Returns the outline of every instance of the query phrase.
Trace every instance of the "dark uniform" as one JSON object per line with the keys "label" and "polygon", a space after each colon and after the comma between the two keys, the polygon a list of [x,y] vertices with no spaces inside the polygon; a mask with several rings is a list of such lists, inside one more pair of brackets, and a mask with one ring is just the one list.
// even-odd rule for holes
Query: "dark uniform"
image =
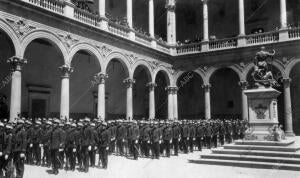
{"label": "dark uniform", "polygon": [[150,145],[151,147],[150,143],[151,129],[149,126],[145,126],[143,129],[142,140],[142,147],[144,151],[143,151],[146,157],[149,157]]}
{"label": "dark uniform", "polygon": [[59,150],[61,150],[62,149],[64,136],[61,128],[57,126],[53,128],[50,139],[50,143],[51,155],[53,171],[54,174],[58,174],[58,170],[61,164],[62,164],[62,160],[60,160],[59,155]]}
{"label": "dark uniform", "polygon": [[207,148],[210,149],[211,147],[212,132],[212,129],[211,124],[208,123],[205,128],[205,139]]}
{"label": "dark uniform", "polygon": [[184,153],[188,153],[188,143],[187,141],[189,140],[187,140],[189,136],[189,129],[188,125],[185,124],[182,129],[182,144]]}
{"label": "dark uniform", "polygon": [[85,126],[82,131],[81,138],[82,136],[82,143],[81,141],[82,148],[81,148],[82,153],[83,165],[83,170],[84,172],[88,172],[89,168],[89,152],[91,151],[92,147],[93,132],[91,126]]}
{"label": "dark uniform", "polygon": [[12,144],[12,148],[13,160],[16,170],[16,178],[22,178],[24,174],[24,166],[25,156],[27,145],[27,137],[26,132],[24,127],[20,125],[18,125],[14,131],[13,139]]}
{"label": "dark uniform", "polygon": [[202,151],[202,144],[203,144],[202,142],[204,138],[204,128],[202,124],[201,124],[197,126],[196,131],[196,138],[197,146],[199,151]]}
{"label": "dark uniform", "polygon": [[151,138],[152,142],[153,152],[153,156],[157,159],[159,159],[160,153],[160,132],[161,134],[160,127],[159,129],[156,125],[152,131],[152,140]]}
{"label": "dark uniform", "polygon": [[190,152],[193,152],[194,150],[194,143],[196,135],[196,131],[194,125],[190,124],[189,127],[189,138],[188,142],[189,144]]}
{"label": "dark uniform", "polygon": [[99,140],[99,157],[100,157],[103,168],[106,169],[108,164],[108,152],[109,148],[110,136],[109,130],[108,130],[105,128],[104,127],[102,131],[101,129]]}
{"label": "dark uniform", "polygon": [[180,125],[175,125],[173,128],[173,141],[174,149],[174,153],[177,157],[178,153],[179,146],[179,142],[181,135],[181,130],[179,126]]}
{"label": "dark uniform", "polygon": [[124,144],[126,131],[124,126],[121,123],[117,128],[116,134],[117,144],[118,151],[121,156],[125,155],[124,154]]}
{"label": "dark uniform", "polygon": [[170,147],[171,147],[170,145],[172,144],[173,132],[171,127],[170,126],[166,126],[163,132],[164,148],[166,149],[166,153],[167,157],[170,157]]}
{"label": "dark uniform", "polygon": [[69,130],[66,138],[66,142],[65,146],[66,152],[66,156],[68,165],[70,165],[70,170],[74,171],[75,170],[76,160],[76,137],[78,136],[75,128],[73,128]]}

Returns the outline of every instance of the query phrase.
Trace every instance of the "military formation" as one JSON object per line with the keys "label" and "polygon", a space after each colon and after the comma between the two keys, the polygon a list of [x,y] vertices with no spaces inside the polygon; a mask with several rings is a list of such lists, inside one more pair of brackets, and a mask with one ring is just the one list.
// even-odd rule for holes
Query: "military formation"
{"label": "military formation", "polygon": [[60,169],[72,171],[76,169],[83,172],[88,172],[90,167],[96,167],[106,169],[108,165],[108,155],[112,154],[138,160],[139,157],[153,159],[160,159],[161,156],[165,157],[176,156],[180,153],[186,154],[195,150],[202,151],[202,148],[215,148],[226,143],[230,143],[237,139],[243,139],[246,132],[247,122],[239,120],[183,120],[177,121],[159,120],[141,121],[117,119],[106,122],[96,118],[92,120],[88,118],[77,120],[66,120],[53,118],[45,119],[30,119],[20,118],[12,123],[5,121],[0,123],[0,177],[12,177],[15,173],[17,178],[22,178],[24,173],[24,164],[49,167],[52,174],[58,174]]}

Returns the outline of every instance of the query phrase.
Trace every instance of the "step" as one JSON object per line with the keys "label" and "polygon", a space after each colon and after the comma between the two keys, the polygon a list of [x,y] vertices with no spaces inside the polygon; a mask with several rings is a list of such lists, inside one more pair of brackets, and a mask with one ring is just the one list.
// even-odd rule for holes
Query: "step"
{"label": "step", "polygon": [[288,140],[283,140],[279,142],[271,141],[259,141],[253,140],[255,141],[247,140],[236,140],[234,143],[237,145],[252,145],[269,146],[287,146],[293,144],[295,141],[291,139],[286,139]]}
{"label": "step", "polygon": [[221,154],[245,155],[249,155],[264,156],[281,157],[299,158],[300,158],[300,154],[299,153],[289,152],[285,152],[271,151],[253,150],[244,150],[226,149],[212,149],[212,153]]}
{"label": "step", "polygon": [[270,151],[287,152],[295,152],[299,150],[300,150],[300,147],[290,146],[291,147],[285,146],[271,146],[249,145],[238,145],[231,144],[227,145],[224,145],[224,149],[228,149],[245,150],[261,150]]}
{"label": "step", "polygon": [[247,155],[239,155],[221,154],[209,154],[207,155],[201,155],[201,158],[208,159],[214,159],[229,160],[246,161],[263,162],[280,163],[295,164],[299,164],[300,166],[300,158],[279,157],[267,157],[263,156]]}
{"label": "step", "polygon": [[209,159],[208,159],[201,159],[197,160],[189,160],[190,163],[205,164],[215,165],[230,166],[253,168],[274,169],[281,170],[289,170],[300,171],[300,165],[294,164],[279,163],[261,162],[244,161],[230,160]]}

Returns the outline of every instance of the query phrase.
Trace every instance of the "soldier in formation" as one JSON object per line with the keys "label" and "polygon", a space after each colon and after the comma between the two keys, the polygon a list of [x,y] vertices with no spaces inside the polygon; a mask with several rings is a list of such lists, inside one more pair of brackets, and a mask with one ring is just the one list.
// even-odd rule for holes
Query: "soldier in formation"
{"label": "soldier in formation", "polygon": [[196,150],[201,151],[204,147],[209,149],[213,147],[215,148],[224,144],[233,142],[233,140],[244,138],[247,122],[239,120],[189,120],[171,121],[155,120],[127,121],[123,119],[112,120],[106,122],[97,118],[93,119],[87,118],[77,120],[69,119],[70,120],[53,118],[43,119],[38,118],[33,120],[31,119],[20,118],[13,122],[0,122],[0,177],[5,176],[10,176],[15,172],[17,178],[22,178],[24,173],[24,164],[27,164],[52,168],[52,174],[58,174],[60,169],[75,171],[76,165],[81,172],[88,172],[90,167],[97,167],[105,169],[108,167],[108,156],[112,154],[137,160],[139,157],[157,159],[164,157],[178,156],[179,153],[187,154]]}

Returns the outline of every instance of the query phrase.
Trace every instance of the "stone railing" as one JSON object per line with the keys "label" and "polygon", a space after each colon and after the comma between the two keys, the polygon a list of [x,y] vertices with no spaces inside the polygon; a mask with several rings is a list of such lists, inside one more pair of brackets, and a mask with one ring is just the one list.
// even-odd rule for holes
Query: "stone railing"
{"label": "stone railing", "polygon": [[170,46],[169,46],[163,42],[157,40],[156,42],[157,42],[156,48],[158,48],[156,49],[164,52],[169,53],[170,53]]}
{"label": "stone railing", "polygon": [[177,54],[195,53],[201,52],[202,46],[202,44],[200,43],[197,43],[193,44],[187,44],[177,47],[176,50]]}
{"label": "stone railing", "polygon": [[232,38],[228,39],[224,39],[209,41],[209,48],[210,50],[225,49],[237,47],[237,38]]}
{"label": "stone railing", "polygon": [[257,34],[249,35],[246,36],[246,44],[248,45],[252,45],[268,43],[277,42],[279,41],[279,31],[275,31],[273,32],[261,33]]}
{"label": "stone railing", "polygon": [[96,15],[91,13],[78,8],[75,8],[74,11],[74,18],[80,21],[81,22],[86,23],[93,26],[97,26],[98,20],[99,22],[99,17]]}
{"label": "stone railing", "polygon": [[51,11],[56,13],[63,14],[64,12],[64,5],[65,7],[64,1],[58,0],[28,0],[26,1],[32,4],[43,8]]}
{"label": "stone railing", "polygon": [[297,28],[292,28],[288,29],[288,32],[289,38],[300,38],[300,27],[295,27]]}
{"label": "stone railing", "polygon": [[116,35],[121,36],[127,38],[129,37],[130,28],[129,30],[128,28],[118,24],[112,23],[114,22],[109,22],[108,25],[108,30],[112,33]]}
{"label": "stone railing", "polygon": [[149,46],[151,45],[151,41],[152,39],[150,37],[140,33],[136,32],[135,31],[136,37],[135,35],[135,40],[138,42],[146,45]]}

